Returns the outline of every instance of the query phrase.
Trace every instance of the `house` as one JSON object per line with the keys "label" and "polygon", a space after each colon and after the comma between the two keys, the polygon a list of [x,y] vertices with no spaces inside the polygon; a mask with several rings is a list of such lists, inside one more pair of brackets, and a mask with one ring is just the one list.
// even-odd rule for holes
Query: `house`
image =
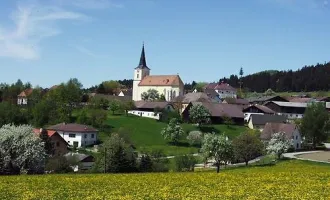
{"label": "house", "polygon": [[299,119],[303,117],[306,109],[308,105],[308,103],[292,102],[285,102],[273,101],[269,101],[264,105],[273,110],[280,115],[284,115],[288,117],[290,119]]}
{"label": "house", "polygon": [[92,168],[95,162],[95,158],[93,156],[79,153],[68,153],[64,156],[70,161],[72,161],[77,164],[70,167],[72,167],[74,171],[74,172],[88,170]]}
{"label": "house", "polygon": [[229,98],[237,98],[237,90],[228,84],[223,82],[219,83],[211,83],[205,86],[204,89],[204,90],[208,89],[212,89],[216,91],[219,96],[220,99]]}
{"label": "house", "polygon": [[263,115],[256,114],[252,114],[249,119],[248,123],[248,127],[251,129],[256,129],[262,131],[267,123],[272,122],[285,123],[287,120],[286,116],[278,115],[271,115],[267,114]]}
{"label": "house", "polygon": [[184,84],[179,75],[150,75],[150,68],[147,67],[146,60],[144,46],[143,44],[140,60],[138,67],[136,67],[134,71],[133,86],[133,97],[132,97],[134,101],[138,101],[142,100],[142,94],[147,91],[151,89],[157,90],[159,94],[165,96],[166,101],[170,101],[176,97],[184,94]]}
{"label": "house", "polygon": [[210,102],[219,103],[220,99],[214,99],[206,93],[201,92],[198,92],[194,93],[188,93],[182,96],[179,96],[173,99],[172,102],[175,104],[177,104],[177,106],[181,112],[182,113],[191,102]]}
{"label": "house", "polygon": [[265,106],[256,104],[255,105],[251,105],[246,107],[243,109],[244,117],[245,117],[244,119],[247,123],[249,119],[251,115],[251,114],[255,114],[264,115],[264,114],[275,115],[276,113],[276,112]]}
{"label": "house", "polygon": [[252,104],[257,104],[262,105],[266,103],[266,102],[273,101],[277,101],[286,102],[290,101],[288,100],[287,99],[280,96],[263,96],[259,97],[255,97],[247,98],[248,101]]}
{"label": "house", "polygon": [[158,102],[140,101],[135,101],[135,109],[133,110],[128,111],[129,114],[137,115],[138,116],[150,118],[159,120],[161,116],[161,111],[165,110],[168,111],[174,111],[174,107],[173,107],[172,103],[168,102]]}
{"label": "house", "polygon": [[131,89],[127,89],[125,90],[121,90],[118,95],[119,96],[128,96],[132,98],[133,90]]}
{"label": "house", "polygon": [[330,102],[330,97],[317,97],[316,100],[322,102]]}
{"label": "house", "polygon": [[77,148],[82,147],[84,147],[96,144],[98,139],[98,130],[92,127],[86,125],[71,123],[61,123],[56,125],[48,127],[47,130],[52,130],[58,132],[61,137],[70,145]]}
{"label": "house", "polygon": [[191,107],[197,105],[201,105],[205,107],[209,112],[211,116],[210,118],[212,123],[212,124],[216,124],[223,123],[225,118],[230,118],[234,124],[243,124],[244,122],[244,115],[240,107],[236,105],[219,103],[205,102],[191,102],[182,113],[183,119],[188,122],[190,121],[190,115],[189,111]]}
{"label": "house", "polygon": [[221,103],[221,100],[219,94],[213,89],[204,89],[204,93],[205,93],[210,97],[220,103]]}
{"label": "house", "polygon": [[33,129],[33,131],[36,135],[40,136],[40,134],[44,131],[46,131],[51,142],[53,146],[54,150],[53,155],[63,155],[67,153],[68,151],[68,143],[60,136],[58,132],[53,130],[48,130],[44,129],[40,128],[42,129]]}
{"label": "house", "polygon": [[290,102],[305,103],[309,103],[314,102],[317,100],[313,98],[303,97],[301,98],[297,97],[293,97],[295,98],[290,98],[289,100]]}
{"label": "house", "polygon": [[32,88],[27,88],[29,89],[26,89],[19,94],[17,100],[17,104],[20,105],[27,105],[28,103],[28,97],[32,94],[33,90]]}
{"label": "house", "polygon": [[260,136],[260,138],[264,141],[269,141],[274,133],[283,132],[285,135],[286,139],[291,140],[292,140],[293,144],[293,146],[297,151],[297,149],[301,149],[302,139],[301,134],[297,126],[293,124],[279,123],[267,123],[264,128]]}

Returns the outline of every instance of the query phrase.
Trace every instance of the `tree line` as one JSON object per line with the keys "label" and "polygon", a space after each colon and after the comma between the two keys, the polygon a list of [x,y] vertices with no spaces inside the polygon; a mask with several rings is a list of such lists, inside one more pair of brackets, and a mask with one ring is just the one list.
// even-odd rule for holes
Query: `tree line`
{"label": "tree line", "polygon": [[220,78],[219,82],[223,81],[227,83],[236,88],[240,88],[240,80],[242,83],[242,87],[246,90],[259,93],[264,92],[269,88],[276,92],[301,92],[324,91],[328,91],[330,87],[330,62],[322,64],[319,63],[315,65],[305,66],[300,69],[295,71],[291,70],[283,71],[270,70],[257,73],[240,77],[234,74],[229,77]]}

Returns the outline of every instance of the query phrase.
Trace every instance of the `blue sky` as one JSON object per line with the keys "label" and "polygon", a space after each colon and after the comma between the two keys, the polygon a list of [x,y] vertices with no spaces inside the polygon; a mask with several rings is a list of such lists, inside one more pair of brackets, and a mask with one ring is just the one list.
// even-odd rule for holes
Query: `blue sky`
{"label": "blue sky", "polygon": [[2,1],[0,11],[0,82],[14,82],[19,78],[24,82],[28,81],[35,85],[47,87],[66,81],[70,78],[78,78],[86,88],[106,80],[132,78],[134,69],[138,64],[142,43],[145,41],[147,62],[152,74],[179,74],[184,82],[199,81],[214,81],[231,74],[237,74],[242,65],[246,74],[269,69],[287,70],[300,68],[305,65],[320,63],[330,61],[330,6],[328,0],[135,0],[38,0],[16,1]]}

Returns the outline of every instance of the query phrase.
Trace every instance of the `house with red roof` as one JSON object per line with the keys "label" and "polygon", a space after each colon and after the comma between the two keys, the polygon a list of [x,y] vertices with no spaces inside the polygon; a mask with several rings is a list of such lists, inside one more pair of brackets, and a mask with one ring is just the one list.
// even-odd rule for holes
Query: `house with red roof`
{"label": "house with red roof", "polygon": [[54,150],[53,155],[63,155],[67,153],[68,151],[68,143],[60,136],[58,132],[53,130],[39,129],[34,129],[33,131],[36,135],[40,136],[40,135],[43,131],[47,131],[47,133],[53,145]]}
{"label": "house with red roof", "polygon": [[85,125],[81,124],[71,123],[59,123],[61,124],[54,125],[47,128],[47,130],[50,130],[58,132],[61,137],[71,146],[78,148],[81,147],[90,146],[96,144],[98,139],[98,130],[90,126]]}

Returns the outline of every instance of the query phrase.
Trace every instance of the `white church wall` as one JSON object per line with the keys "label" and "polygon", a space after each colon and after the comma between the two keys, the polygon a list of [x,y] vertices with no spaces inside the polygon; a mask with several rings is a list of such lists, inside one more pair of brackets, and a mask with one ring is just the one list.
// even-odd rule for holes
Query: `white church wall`
{"label": "white church wall", "polygon": [[[166,86],[138,86],[138,94],[139,94],[137,98],[138,100],[142,100],[141,95],[142,93],[146,92],[150,89],[154,89],[154,90],[158,91],[159,95],[162,95],[162,93],[165,97],[166,101],[170,101],[174,98],[178,96],[183,93],[183,89],[178,88],[180,87]],[[165,93],[166,91],[166,95]]]}

